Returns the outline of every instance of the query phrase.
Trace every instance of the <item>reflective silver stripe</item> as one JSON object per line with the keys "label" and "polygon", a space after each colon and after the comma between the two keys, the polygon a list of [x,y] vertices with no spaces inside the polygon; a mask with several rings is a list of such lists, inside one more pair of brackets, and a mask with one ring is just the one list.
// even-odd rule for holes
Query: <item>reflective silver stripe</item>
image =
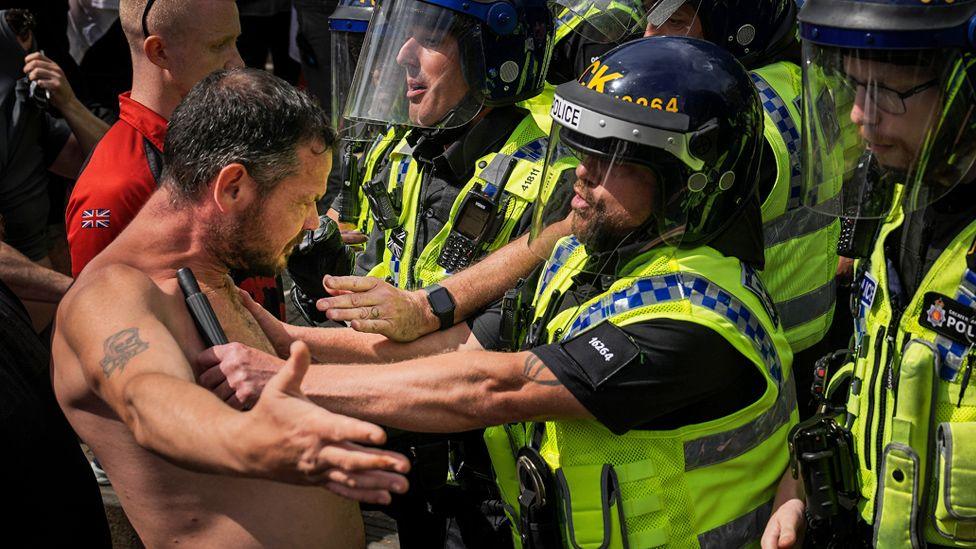
{"label": "reflective silver stripe", "polygon": [[788,211],[783,215],[763,225],[765,248],[768,249],[779,244],[817,232],[831,225],[837,218],[820,213],[802,207]]}
{"label": "reflective silver stripe", "polygon": [[484,182],[494,186],[498,189],[503,189],[513,168],[516,160],[511,156],[499,153],[491,161],[486,168],[482,170],[479,176]]}
{"label": "reflective silver stripe", "polygon": [[685,472],[702,467],[715,465],[740,456],[759,445],[789,421],[791,413],[795,407],[796,397],[795,380],[791,377],[781,384],[780,392],[772,407],[748,423],[737,428],[688,441],[684,443]]}
{"label": "reflective silver stripe", "polygon": [[832,277],[829,282],[810,292],[776,304],[784,331],[809,321],[826,315],[834,305],[836,298],[836,281]]}
{"label": "reflective silver stripe", "polygon": [[773,501],[768,501],[755,509],[727,523],[699,535],[698,540],[701,548],[718,548],[722,549],[743,547],[751,543],[758,542],[761,537],[772,511]]}

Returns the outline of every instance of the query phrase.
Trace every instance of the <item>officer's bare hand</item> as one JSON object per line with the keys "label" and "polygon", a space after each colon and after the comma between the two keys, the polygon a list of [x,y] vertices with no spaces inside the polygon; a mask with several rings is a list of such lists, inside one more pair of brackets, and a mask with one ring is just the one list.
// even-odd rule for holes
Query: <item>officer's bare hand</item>
{"label": "officer's bare hand", "polygon": [[235,409],[249,409],[255,405],[267,383],[281,370],[286,361],[240,343],[234,342],[205,349],[195,360],[197,371],[203,371],[198,380],[198,384],[206,388]]}
{"label": "officer's bare hand", "polygon": [[40,52],[33,52],[25,57],[25,65],[23,70],[30,81],[37,82],[38,86],[50,92],[50,101],[53,106],[60,109],[77,99],[63,71],[60,66]]}
{"label": "officer's bare hand", "polygon": [[297,338],[293,336],[289,330],[290,325],[281,321],[265,309],[259,304],[244,290],[238,289],[239,295],[244,305],[258,323],[260,327],[271,343],[279,357],[287,356],[289,351],[290,346]]}
{"label": "officer's bare hand", "polygon": [[805,529],[804,502],[800,499],[790,499],[778,507],[769,519],[761,541],[762,549],[785,549],[795,547],[802,547],[802,537]]}
{"label": "officer's bare hand", "polygon": [[354,329],[361,332],[381,334],[394,341],[409,342],[438,329],[439,322],[432,312],[425,292],[401,290],[380,279],[372,277],[341,277],[325,276],[322,285],[332,297],[319,300],[316,305],[319,310],[324,311],[331,321],[349,321]]}
{"label": "officer's bare hand", "polygon": [[295,342],[291,347],[290,357],[275,375],[268,380],[261,398],[253,409],[242,416],[246,423],[241,449],[247,468],[253,475],[294,484],[320,485],[344,497],[372,503],[390,503],[390,492],[403,493],[409,484],[403,474],[409,470],[409,461],[403,456],[393,452],[366,447],[359,444],[381,445],[387,440],[384,431],[376,425],[330,412],[310,402],[301,391],[301,383],[309,367],[309,350],[303,342]]}

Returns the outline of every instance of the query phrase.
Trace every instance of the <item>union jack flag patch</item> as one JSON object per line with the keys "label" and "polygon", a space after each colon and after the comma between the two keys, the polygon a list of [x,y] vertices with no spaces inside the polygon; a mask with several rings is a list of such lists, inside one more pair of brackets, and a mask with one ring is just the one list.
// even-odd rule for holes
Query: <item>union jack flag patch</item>
{"label": "union jack flag patch", "polygon": [[82,228],[109,228],[110,224],[110,219],[111,213],[110,209],[91,209],[87,210],[83,210],[81,218],[81,224]]}

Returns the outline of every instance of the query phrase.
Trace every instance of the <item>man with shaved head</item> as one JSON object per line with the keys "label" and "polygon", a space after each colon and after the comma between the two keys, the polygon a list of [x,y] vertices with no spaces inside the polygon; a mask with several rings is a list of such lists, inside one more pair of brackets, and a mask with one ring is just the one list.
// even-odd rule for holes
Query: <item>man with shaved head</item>
{"label": "man with shaved head", "polygon": [[214,70],[244,66],[235,44],[240,32],[236,3],[232,0],[121,0],[119,6],[120,18],[130,49],[133,68],[132,90],[120,96],[120,117],[96,148],[72,191],[66,214],[66,223],[74,277],[124,229],[157,187],[161,168],[161,157],[168,118],[192,86]]}

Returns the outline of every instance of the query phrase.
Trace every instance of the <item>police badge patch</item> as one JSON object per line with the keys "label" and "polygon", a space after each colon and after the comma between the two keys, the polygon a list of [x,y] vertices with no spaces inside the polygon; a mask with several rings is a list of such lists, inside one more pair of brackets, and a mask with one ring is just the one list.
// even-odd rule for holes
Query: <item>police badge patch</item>
{"label": "police badge patch", "polygon": [[919,320],[920,324],[951,340],[969,345],[976,342],[976,311],[949,297],[935,292],[927,292],[924,297]]}

